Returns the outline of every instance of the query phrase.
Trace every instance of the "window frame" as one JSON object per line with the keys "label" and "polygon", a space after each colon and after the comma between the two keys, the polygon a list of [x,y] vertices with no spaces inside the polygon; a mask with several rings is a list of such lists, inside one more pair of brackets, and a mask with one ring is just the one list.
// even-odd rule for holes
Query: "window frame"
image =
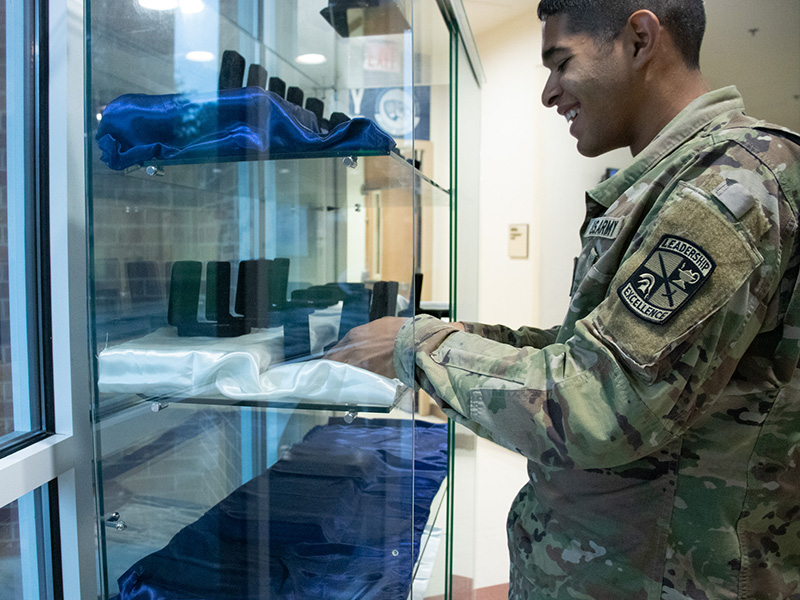
{"label": "window frame", "polygon": [[40,559],[52,559],[54,580],[43,597],[97,599],[96,552],[95,538],[98,526],[93,489],[93,458],[91,360],[88,342],[85,153],[86,110],[84,89],[85,73],[85,16],[87,9],[82,0],[37,0],[41,8],[38,54],[43,92],[34,97],[40,119],[35,128],[41,160],[36,161],[37,178],[31,184],[50,210],[39,212],[35,230],[39,257],[36,275],[40,282],[29,301],[38,304],[34,317],[39,339],[44,338],[29,365],[40,398],[47,398],[43,427],[46,433],[0,458],[0,506],[4,506],[39,488],[48,490],[42,494],[41,510],[51,531],[49,536],[42,530],[36,532]]}
{"label": "window frame", "polygon": [[[0,438],[0,459],[55,432],[54,406],[49,398],[52,387],[50,312],[49,286],[41,284],[49,281],[48,238],[48,175],[45,168],[48,145],[47,80],[47,60],[40,60],[41,55],[47,55],[47,3],[43,0],[30,3],[6,3],[6,115],[23,114],[21,119],[7,118],[7,174],[7,192],[10,328],[12,352],[12,401],[15,425],[14,431]],[[21,196],[25,201],[17,204],[11,200]],[[8,93],[21,87],[23,94]]]}

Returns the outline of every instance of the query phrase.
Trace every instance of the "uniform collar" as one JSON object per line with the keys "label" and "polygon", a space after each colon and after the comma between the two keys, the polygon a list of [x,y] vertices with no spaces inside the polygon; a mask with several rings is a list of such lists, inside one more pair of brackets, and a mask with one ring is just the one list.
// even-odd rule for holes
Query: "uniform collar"
{"label": "uniform collar", "polygon": [[622,170],[587,193],[587,199],[592,199],[607,208],[627,189],[637,181],[645,173],[666,156],[688,141],[712,121],[725,114],[744,111],[743,99],[734,85],[703,94],[689,104],[657,135],[628,168]]}

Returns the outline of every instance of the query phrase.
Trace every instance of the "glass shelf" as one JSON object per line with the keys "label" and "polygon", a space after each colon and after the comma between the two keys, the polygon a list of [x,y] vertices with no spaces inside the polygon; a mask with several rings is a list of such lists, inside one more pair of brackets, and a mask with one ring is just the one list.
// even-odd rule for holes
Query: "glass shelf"
{"label": "glass shelf", "polygon": [[[200,159],[170,160],[156,160],[146,161],[141,167],[135,166],[127,169],[126,173],[133,172],[143,167],[149,176],[159,175],[161,170],[171,166],[200,165],[210,165],[228,163],[250,162],[319,159],[331,158],[354,159],[361,157],[386,156],[396,154],[376,151],[340,151],[332,150],[318,153],[307,152],[272,154],[260,154],[256,153],[239,156],[223,156]],[[342,162],[346,166],[354,166],[358,160],[346,161]]]}
{"label": "glass shelf", "polygon": [[390,404],[372,404],[368,401],[356,403],[341,403],[308,401],[300,397],[294,399],[277,401],[251,399],[239,400],[211,394],[194,396],[185,398],[173,396],[162,398],[148,398],[144,401],[151,403],[153,412],[167,408],[170,404],[218,406],[233,407],[262,408],[274,408],[292,410],[300,410],[346,412],[352,419],[360,413],[389,414],[402,404],[413,405],[413,392],[407,387],[399,384],[394,401]]}
{"label": "glass shelf", "polygon": [[[239,195],[241,191],[241,168],[255,169],[257,163],[267,162],[270,166],[264,173],[275,180],[276,195],[309,195],[313,189],[321,199],[328,195],[325,189],[318,188],[318,177],[320,173],[343,169],[355,178],[364,177],[364,168],[367,172],[366,180],[360,183],[360,190],[364,192],[409,187],[415,179],[419,182],[421,202],[438,205],[449,204],[449,190],[424,174],[396,151],[387,154],[348,153],[337,156],[316,157],[307,155],[297,158],[279,158],[267,159],[253,155],[246,158],[194,161],[148,161],[144,165],[131,167],[121,172],[101,168],[93,174],[95,188],[98,194],[114,195],[118,201],[129,191],[135,198],[149,190],[143,183],[120,184],[120,176],[133,181],[207,191],[212,190],[217,194]],[[198,198],[189,196],[189,203]],[[424,186],[431,186],[431,190],[424,190]],[[250,171],[254,176],[259,171]]]}
{"label": "glass shelf", "polygon": [[[213,174],[219,175],[222,171],[221,166],[233,163],[263,162],[268,161],[282,164],[278,168],[284,174],[292,170],[292,165],[300,165],[299,161],[310,161],[337,158],[341,159],[342,166],[357,170],[361,158],[369,160],[388,156],[389,161],[378,160],[376,165],[372,166],[370,180],[362,186],[364,191],[406,187],[412,177],[432,186],[449,195],[449,190],[431,179],[411,164],[411,160],[403,156],[397,151],[382,153],[368,151],[356,152],[343,152],[307,153],[292,155],[270,156],[251,154],[240,157],[219,157],[206,159],[162,160],[146,161],[143,165],[130,167],[124,171],[124,175],[140,177],[164,177],[172,167],[211,166]],[[199,170],[171,180],[164,180],[165,184],[180,182],[184,185],[197,187],[197,181],[204,181]]]}
{"label": "glass shelf", "polygon": [[226,397],[218,393],[216,389],[210,388],[204,393],[200,393],[190,396],[183,396],[176,394],[161,396],[134,395],[117,393],[107,393],[109,409],[102,414],[102,420],[106,420],[113,415],[137,412],[144,407],[154,414],[174,406],[201,406],[231,408],[277,409],[287,411],[324,411],[328,413],[344,413],[345,420],[352,420],[361,413],[376,414],[389,414],[399,408],[408,411],[413,410],[414,400],[413,390],[398,383],[394,400],[390,402],[376,403],[367,400],[356,403],[346,401],[340,402],[325,402],[317,400],[309,400],[300,396],[281,400],[237,399]]}

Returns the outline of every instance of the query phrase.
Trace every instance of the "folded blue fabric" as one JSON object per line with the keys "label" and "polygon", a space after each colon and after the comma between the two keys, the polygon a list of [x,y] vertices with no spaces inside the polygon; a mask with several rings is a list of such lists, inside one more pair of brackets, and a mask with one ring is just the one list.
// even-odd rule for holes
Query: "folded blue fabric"
{"label": "folded blue fabric", "polygon": [[96,136],[102,154],[101,159],[112,169],[121,170],[150,161],[168,160],[189,162],[259,158],[268,159],[369,154],[388,154],[396,145],[393,139],[370,120],[357,117],[339,125],[326,134],[320,133],[314,113],[286,101],[278,95],[258,87],[248,87],[209,93],[158,95],[128,94],[118,97],[105,108]]}
{"label": "folded blue fabric", "polygon": [[423,532],[432,507],[432,502],[447,473],[447,425],[421,421],[369,418],[349,424],[334,418],[328,425],[316,427],[267,471],[237,489],[196,521],[183,529],[162,549],[138,561],[118,579],[120,594],[114,600],[356,600],[401,600],[407,598],[412,584],[412,569],[419,556]]}

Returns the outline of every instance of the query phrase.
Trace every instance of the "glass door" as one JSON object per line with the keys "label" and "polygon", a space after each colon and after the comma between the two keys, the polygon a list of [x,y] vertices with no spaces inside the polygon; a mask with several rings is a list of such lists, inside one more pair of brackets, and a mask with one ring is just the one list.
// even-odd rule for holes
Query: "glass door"
{"label": "glass door", "polygon": [[439,543],[430,543],[447,486],[447,423],[421,414],[419,399],[398,381],[325,359],[325,353],[353,327],[384,316],[411,316],[426,302],[448,303],[448,238],[450,141],[448,32],[433,2],[313,0],[91,0],[87,5],[88,56],[87,111],[91,116],[88,210],[90,226],[91,332],[95,361],[94,417],[100,538],[100,586],[104,598],[403,598],[426,598]]}

